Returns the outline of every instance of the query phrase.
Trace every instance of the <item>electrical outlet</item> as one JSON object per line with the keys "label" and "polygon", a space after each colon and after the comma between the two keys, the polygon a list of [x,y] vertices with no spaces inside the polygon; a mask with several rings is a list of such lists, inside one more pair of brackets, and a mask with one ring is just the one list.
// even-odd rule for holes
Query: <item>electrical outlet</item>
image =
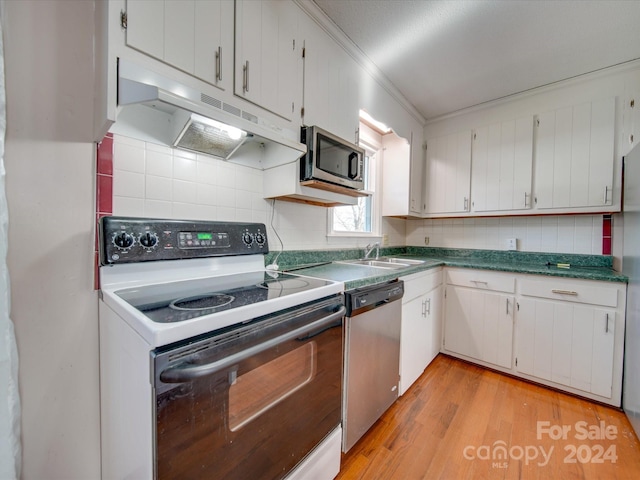
{"label": "electrical outlet", "polygon": [[426,236],[425,235],[424,240],[425,245],[429,245],[429,238],[430,237]]}
{"label": "electrical outlet", "polygon": [[506,246],[507,250],[517,250],[517,239],[515,238],[510,238],[506,240]]}
{"label": "electrical outlet", "polygon": [[389,238],[387,234],[383,234],[382,240],[383,242],[383,246],[388,246],[389,244]]}

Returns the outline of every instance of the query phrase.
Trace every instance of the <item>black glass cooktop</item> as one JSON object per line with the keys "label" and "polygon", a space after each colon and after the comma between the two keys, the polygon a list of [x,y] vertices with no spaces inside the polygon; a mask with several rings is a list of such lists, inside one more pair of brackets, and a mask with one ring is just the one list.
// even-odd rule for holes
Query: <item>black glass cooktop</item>
{"label": "black glass cooktop", "polygon": [[174,323],[255,303],[274,299],[328,285],[333,282],[312,278],[302,277],[276,272],[251,272],[170,283],[145,286],[116,291],[115,294],[154,321],[160,323]]}

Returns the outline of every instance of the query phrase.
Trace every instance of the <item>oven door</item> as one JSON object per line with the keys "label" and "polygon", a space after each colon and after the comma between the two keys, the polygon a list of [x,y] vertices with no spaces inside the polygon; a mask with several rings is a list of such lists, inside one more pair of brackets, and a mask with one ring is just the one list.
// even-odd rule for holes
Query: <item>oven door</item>
{"label": "oven door", "polygon": [[155,475],[157,479],[278,479],[284,477],[327,435],[340,424],[341,412],[342,333],[344,311],[343,300],[340,295],[252,321],[239,327],[218,331],[214,335],[155,350],[152,355],[155,396]]}

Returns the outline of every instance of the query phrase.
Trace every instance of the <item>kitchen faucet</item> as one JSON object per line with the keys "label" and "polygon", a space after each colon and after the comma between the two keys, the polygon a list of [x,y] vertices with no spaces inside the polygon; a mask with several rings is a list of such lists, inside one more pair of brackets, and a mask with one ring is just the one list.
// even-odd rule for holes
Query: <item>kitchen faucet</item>
{"label": "kitchen faucet", "polygon": [[375,242],[375,243],[367,245],[364,250],[364,258],[367,260],[374,249],[376,250],[376,254],[375,259],[379,259],[379,254],[380,244],[379,242]]}

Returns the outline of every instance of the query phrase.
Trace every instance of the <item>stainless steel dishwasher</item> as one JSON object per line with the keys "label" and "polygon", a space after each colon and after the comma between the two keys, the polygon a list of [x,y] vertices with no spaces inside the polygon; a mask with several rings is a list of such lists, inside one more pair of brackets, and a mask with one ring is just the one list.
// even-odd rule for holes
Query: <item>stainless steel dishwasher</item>
{"label": "stainless steel dishwasher", "polygon": [[348,451],[391,405],[398,398],[401,315],[401,299],[404,293],[403,281],[395,280],[386,283],[350,290],[345,293],[346,298],[347,316],[345,320],[345,362],[343,408],[343,452]]}

